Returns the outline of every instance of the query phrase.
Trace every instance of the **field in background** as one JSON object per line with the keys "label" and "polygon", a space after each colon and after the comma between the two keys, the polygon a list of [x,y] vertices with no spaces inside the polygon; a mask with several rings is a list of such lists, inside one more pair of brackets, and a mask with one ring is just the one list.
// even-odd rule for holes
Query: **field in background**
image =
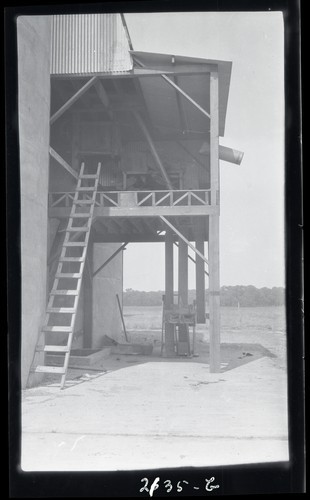
{"label": "field in background", "polygon": [[[221,307],[221,328],[224,330],[240,330],[246,328],[250,330],[263,330],[285,332],[285,308],[282,306],[270,307],[239,307]],[[162,306],[123,306],[126,326],[129,330],[161,329],[162,315]]]}
{"label": "field in background", "polygon": [[[221,341],[227,343],[256,343],[261,345],[275,355],[274,362],[279,368],[286,369],[286,331],[285,306],[271,306],[269,307],[221,307]],[[132,340],[138,340],[149,341],[160,340],[161,334],[162,310],[162,306],[124,306],[124,316],[126,328],[130,333]],[[197,325],[197,336],[202,341],[209,342],[209,322],[208,319],[205,325]]]}

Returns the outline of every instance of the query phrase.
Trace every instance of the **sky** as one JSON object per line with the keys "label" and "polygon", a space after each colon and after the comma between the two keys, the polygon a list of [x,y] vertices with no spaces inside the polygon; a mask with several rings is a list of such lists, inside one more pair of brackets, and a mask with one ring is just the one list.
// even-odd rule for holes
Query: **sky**
{"label": "sky", "polygon": [[[282,12],[189,13],[177,13],[125,14],[126,20],[134,50],[232,61],[232,71],[224,138],[220,136],[220,144],[245,152],[240,167],[220,160],[221,209],[220,222],[220,275],[221,285],[253,285],[259,288],[263,287],[284,286],[284,94],[284,38]],[[164,289],[164,245],[160,243],[146,244],[129,244],[124,254],[124,289],[130,288],[147,291]],[[195,265],[189,262],[189,288],[195,288]]]}

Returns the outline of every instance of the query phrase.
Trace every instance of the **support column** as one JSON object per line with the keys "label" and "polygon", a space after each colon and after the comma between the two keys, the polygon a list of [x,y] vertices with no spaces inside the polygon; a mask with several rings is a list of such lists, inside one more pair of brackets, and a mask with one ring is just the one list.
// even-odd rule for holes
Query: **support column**
{"label": "support column", "polygon": [[[182,304],[182,307],[186,307],[188,304],[188,245],[181,239],[179,239],[179,251],[178,282],[179,300],[179,304]],[[188,342],[188,327],[185,325],[179,325],[179,342]]]}
{"label": "support column", "polygon": [[[196,256],[196,297],[197,319],[197,323],[206,323],[205,295],[205,264],[203,260],[198,256]],[[204,241],[196,241],[196,249],[204,255]]]}
{"label": "support column", "polygon": [[[168,229],[166,233],[165,250],[165,308],[169,309],[172,308],[174,299],[174,271],[173,264],[174,266],[173,251],[173,239],[172,232]],[[174,343],[174,325],[170,324],[165,324],[165,351],[167,356],[175,356]]]}
{"label": "support column", "polygon": [[210,372],[220,372],[220,287],[219,264],[219,215],[211,215],[209,223],[209,317],[210,339]]}
{"label": "support column", "polygon": [[218,213],[209,217],[209,308],[210,350],[210,372],[220,372],[220,287],[219,264],[219,114],[218,91],[218,72],[212,72],[210,76],[210,112],[211,116],[210,125],[210,170],[211,192],[211,204],[218,207]]}
{"label": "support column", "polygon": [[173,264],[174,266],[173,251],[173,237],[171,231],[168,230],[166,233],[165,250],[165,302],[167,307],[172,307],[173,303],[174,285],[174,271]]}
{"label": "support column", "polygon": [[188,306],[188,247],[186,243],[181,239],[179,239],[179,251],[178,274],[178,280],[179,302],[184,306]]}

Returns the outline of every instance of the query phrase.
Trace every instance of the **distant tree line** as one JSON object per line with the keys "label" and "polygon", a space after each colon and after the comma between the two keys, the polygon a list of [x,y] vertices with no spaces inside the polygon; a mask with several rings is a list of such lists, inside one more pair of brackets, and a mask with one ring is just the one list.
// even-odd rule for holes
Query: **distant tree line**
{"label": "distant tree line", "polygon": [[[279,306],[284,304],[285,300],[285,292],[283,287],[277,287],[269,288],[265,287],[261,288],[257,288],[251,285],[246,286],[238,285],[236,286],[225,286],[221,287],[220,298],[221,296],[221,305],[235,307],[239,305],[241,307]],[[158,306],[162,305],[163,291],[153,291],[147,292],[130,289],[126,289],[123,294],[123,302],[125,306]],[[189,290],[189,303],[191,303],[195,300],[196,296],[195,290]],[[206,290],[206,301],[208,304],[208,290]]]}

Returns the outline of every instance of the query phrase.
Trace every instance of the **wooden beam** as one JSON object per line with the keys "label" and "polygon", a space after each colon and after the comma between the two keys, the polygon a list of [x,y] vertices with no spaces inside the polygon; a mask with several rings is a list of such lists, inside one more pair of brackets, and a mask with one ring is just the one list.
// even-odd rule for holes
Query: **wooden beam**
{"label": "wooden beam", "polygon": [[179,303],[184,307],[188,305],[188,247],[186,242],[181,237],[179,240],[179,248],[178,271],[178,281]]}
{"label": "wooden beam", "polygon": [[[167,76],[168,71],[165,75],[163,72],[160,76],[170,85],[176,89],[180,94],[190,102],[200,111],[207,117],[210,119],[210,114],[203,108],[192,98],[175,83]],[[135,57],[135,61],[142,67],[145,68],[145,65]]]}
{"label": "wooden beam", "polygon": [[173,187],[165,169],[161,161],[153,141],[147,128],[145,123],[141,116],[137,111],[133,110],[133,113],[140,126],[141,129],[150,147],[150,149],[158,166],[162,176],[168,188],[168,189],[173,189]]}
{"label": "wooden beam", "polygon": [[136,242],[136,243],[141,242],[145,243],[146,242],[165,242],[165,236],[157,236],[153,234],[147,234],[143,233],[139,234],[130,232],[119,234],[108,234],[106,233],[101,235],[97,233],[94,237],[94,241],[97,243],[117,243],[122,244],[126,239],[129,243]]}
{"label": "wooden beam", "polygon": [[196,162],[199,166],[203,168],[204,171],[208,170],[207,169],[206,165],[204,164],[195,157],[180,141],[176,141],[177,144],[186,152],[188,156]]}
{"label": "wooden beam", "polygon": [[120,302],[118,294],[116,294],[116,297],[120,314],[123,327],[123,329],[125,336],[127,342],[129,342],[126,329],[124,318],[121,305]]}
{"label": "wooden beam", "polygon": [[[97,77],[104,80],[110,80],[116,78],[122,79],[123,78],[141,78],[157,76],[161,77],[163,70],[153,69],[143,67],[134,67],[132,70],[119,72],[108,72],[110,73],[100,72],[96,73]],[[215,71],[218,65],[204,64],[202,68],[192,65],[188,65],[187,68],[181,67],[180,68],[176,67],[171,71],[165,69],[164,73],[168,75],[174,75],[176,74],[181,76],[202,75],[210,74],[211,71]],[[72,74],[68,75],[62,74],[55,74],[51,75],[51,80],[56,81],[63,81],[71,79],[76,80],[91,78],[95,74],[88,72],[83,74],[83,78],[80,74]]]}
{"label": "wooden beam", "polygon": [[165,305],[168,309],[173,306],[174,282],[174,265],[173,260],[174,262],[173,247],[173,235],[171,231],[167,229],[165,240]]}
{"label": "wooden beam", "polygon": [[[196,262],[198,262],[188,254],[188,259],[194,263],[196,266]],[[178,242],[174,241],[174,245],[178,248],[179,246]],[[204,274],[208,276],[209,276],[209,273],[205,270],[204,269]],[[199,259],[200,261],[202,260],[200,259]]]}
{"label": "wooden beam", "polygon": [[[164,69],[158,70],[153,70],[147,67],[137,56],[134,51],[130,53],[133,57],[135,63],[146,71],[154,71],[166,74],[181,74],[185,75],[209,73],[217,70],[218,64],[206,63],[199,64],[191,63],[193,64],[187,63],[183,63],[181,67],[176,64],[173,68],[162,70]],[[135,72],[138,68],[133,68]]]}
{"label": "wooden beam", "polygon": [[203,108],[192,98],[184,91],[177,85],[168,77],[164,74],[161,74],[162,78],[173,87],[184,97],[190,102],[203,114],[210,119],[210,114]]}
{"label": "wooden beam", "polygon": [[113,221],[109,220],[109,223],[113,222],[112,223],[112,225],[116,226],[118,232],[119,229],[122,233],[124,230],[124,226],[122,222],[117,218],[114,218]]}
{"label": "wooden beam", "polygon": [[73,103],[77,101],[97,80],[99,76],[95,76],[88,80],[86,84],[73,95],[59,110],[52,115],[50,119],[50,123],[51,125],[67,110],[71,107]]}
{"label": "wooden beam", "polygon": [[102,265],[98,268],[97,269],[92,275],[92,277],[94,277],[117,255],[123,250],[125,249],[125,248],[128,244],[128,242],[126,242],[118,248]]}
{"label": "wooden beam", "polygon": [[143,229],[135,219],[131,218],[126,220],[128,221],[126,222],[129,222],[135,230],[139,233],[143,233]]}
{"label": "wooden beam", "polygon": [[[218,207],[216,206],[205,205],[179,206],[155,206],[119,207],[106,207],[95,205],[94,214],[99,217],[140,217],[169,216],[207,216],[218,212]],[[62,207],[49,207],[49,217],[54,217],[58,218],[69,217],[70,212],[70,208]]]}
{"label": "wooden beam", "polygon": [[160,216],[160,219],[167,225],[194,251],[201,259],[208,264],[208,261],[204,255],[194,247],[174,225],[163,216]]}
{"label": "wooden beam", "polygon": [[[183,102],[180,96],[180,94],[176,89],[176,96],[178,109],[179,113],[180,123],[182,130],[182,132],[186,132],[188,128],[188,126],[186,114],[183,106]],[[174,81],[177,85],[179,84],[177,76],[174,76]]]}
{"label": "wooden beam", "polygon": [[106,91],[103,86],[102,82],[98,79],[94,82],[94,86],[98,95],[98,96],[104,107],[112,120],[113,116],[112,112],[110,108],[110,101]]}
{"label": "wooden beam", "polygon": [[[174,301],[174,269],[173,240],[173,236],[172,231],[168,230],[165,237],[165,290],[164,305],[164,309],[171,309],[173,305]],[[174,356],[175,354],[174,335],[175,337],[174,329],[174,325],[166,322],[163,316],[164,326],[163,324],[164,332],[164,345],[165,355],[169,357]]]}
{"label": "wooden beam", "polygon": [[[196,259],[196,297],[197,319],[197,323],[205,323],[206,319],[205,291],[205,281],[204,262],[200,259]],[[200,240],[196,242],[196,249],[200,251],[204,255],[204,241]]]}
{"label": "wooden beam", "polygon": [[210,80],[210,108],[211,112],[210,135],[210,173],[211,195],[211,205],[217,205],[219,201],[219,131],[219,100],[218,77],[218,73],[211,73]]}
{"label": "wooden beam", "polygon": [[135,78],[134,80],[133,78],[133,82],[138,96],[143,105],[145,115],[149,122],[150,124],[151,122],[154,128],[154,124],[152,122],[149,112],[148,108],[143,91],[141,85],[140,80],[139,78]]}
{"label": "wooden beam", "polygon": [[214,215],[210,216],[209,229],[210,233],[209,244],[209,313],[210,328],[209,326],[210,334],[210,372],[220,372],[220,287],[219,264],[219,215]]}
{"label": "wooden beam", "polygon": [[[209,216],[209,259],[210,263],[209,268],[209,313],[210,335],[210,372],[220,372],[220,287],[219,264],[219,213]],[[210,103],[211,115],[210,138],[210,145],[211,149],[210,154],[211,190],[211,201],[212,205],[219,204],[219,106],[218,77],[218,73],[211,73],[210,82]]]}
{"label": "wooden beam", "polygon": [[78,179],[78,174],[55,150],[51,147],[49,147],[49,152],[52,157],[69,173],[76,179]]}

